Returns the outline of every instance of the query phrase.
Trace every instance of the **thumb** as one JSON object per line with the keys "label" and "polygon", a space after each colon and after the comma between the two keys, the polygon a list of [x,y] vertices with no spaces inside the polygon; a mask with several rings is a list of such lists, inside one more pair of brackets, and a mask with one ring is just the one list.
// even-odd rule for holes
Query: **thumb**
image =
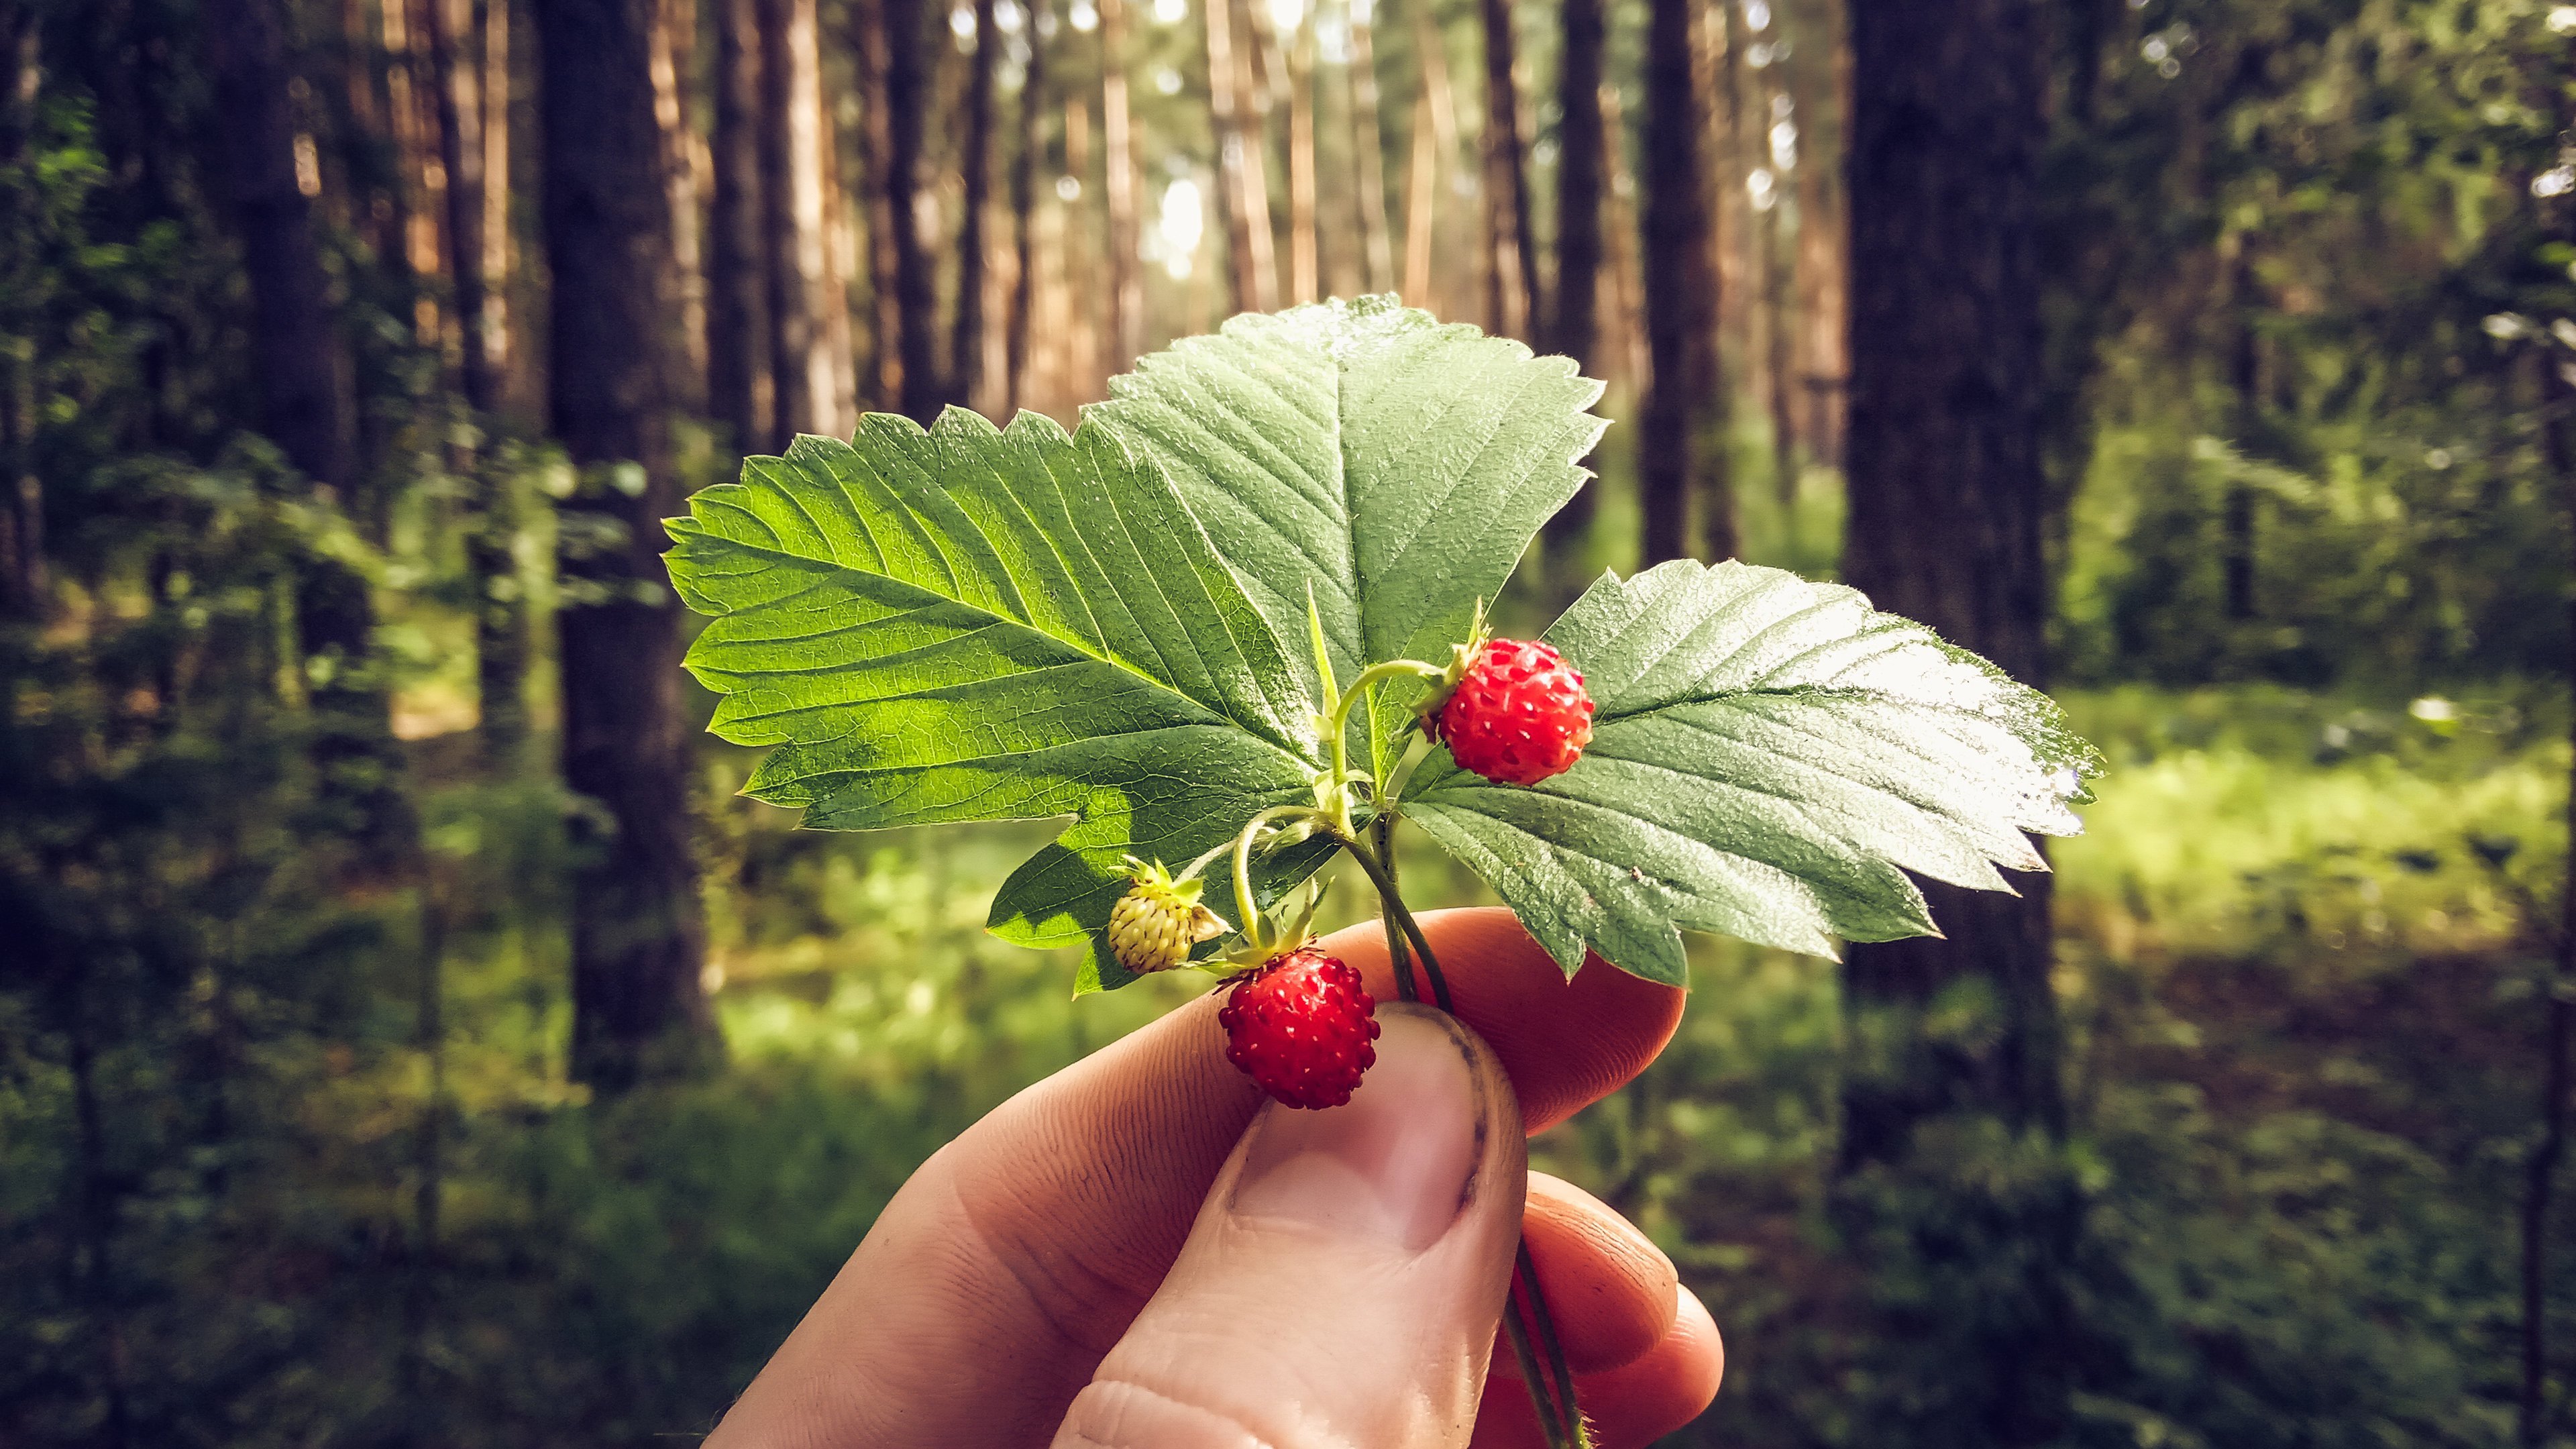
{"label": "thumb", "polygon": [[1526,1151],[1512,1088],[1489,1047],[1456,1019],[1417,1005],[1383,1006],[1377,1062],[1347,1106],[1312,1113],[1265,1105],[1221,1171],[1170,1274],[1073,1403],[1054,1442],[1058,1449],[1209,1449],[1253,1445],[1299,1449],[1385,1444],[1463,1449],[1470,1437],[1492,1338],[1503,1304],[1525,1201]]}

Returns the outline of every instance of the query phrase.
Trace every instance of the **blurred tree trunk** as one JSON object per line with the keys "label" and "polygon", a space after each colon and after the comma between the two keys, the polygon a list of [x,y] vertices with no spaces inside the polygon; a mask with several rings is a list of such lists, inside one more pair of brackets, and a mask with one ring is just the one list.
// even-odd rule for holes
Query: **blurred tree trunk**
{"label": "blurred tree trunk", "polygon": [[[252,300],[252,361],[258,375],[264,427],[288,459],[335,502],[348,500],[356,476],[354,388],[314,230],[309,201],[319,186],[311,137],[301,133],[295,116],[283,10],[279,0],[208,0],[203,27],[219,123],[219,169],[236,224]],[[298,560],[295,617],[315,725],[310,751],[326,801],[347,812],[372,869],[390,869],[404,852],[410,822],[389,721],[389,693],[376,662],[374,604],[366,577],[336,558],[310,551]]]}
{"label": "blurred tree trunk", "polygon": [[1482,25],[1485,65],[1484,186],[1488,234],[1487,325],[1496,333],[1526,339],[1540,335],[1541,292],[1516,72],[1516,49],[1511,0],[1482,0]]}
{"label": "blurred tree trunk", "polygon": [[[2046,10],[2035,0],[1856,0],[1851,9],[1854,80],[1848,157],[1853,289],[1848,523],[1842,576],[1883,608],[1916,618],[2031,684],[2045,684],[2049,593],[2041,540],[2047,493],[2041,458],[2042,273],[2036,241],[2036,181],[2046,130]],[[1889,1442],[2015,1446],[2057,1442],[2067,1430],[2076,1333],[2067,1284],[2082,1205],[2059,1153],[2065,1127],[2046,874],[2018,880],[2019,897],[1925,884],[1945,937],[1852,946],[1843,976],[1851,1048],[1833,1203],[1844,1241],[1869,1270],[1898,1420],[1874,1427]]]}
{"label": "blurred tree trunk", "polygon": [[761,120],[763,43],[758,0],[714,0],[714,28],[717,45],[712,153],[714,175],[709,253],[709,398],[712,418],[730,432],[733,446],[745,453],[772,452],[783,445],[774,432],[777,414],[769,306],[769,260],[764,242],[766,220]]}
{"label": "blurred tree trunk", "polygon": [[652,36],[652,64],[657,120],[664,142],[664,186],[671,215],[671,236],[682,365],[671,379],[674,403],[691,412],[704,412],[707,369],[707,290],[697,135],[689,112],[697,31],[697,0],[660,0]]}
{"label": "blurred tree trunk", "polygon": [[1714,553],[1733,556],[1733,508],[1721,454],[1704,462],[1696,457],[1702,402],[1716,378],[1708,350],[1716,282],[1709,264],[1708,199],[1701,157],[1702,101],[1695,79],[1690,0],[1652,0],[1644,64],[1648,111],[1643,146],[1642,264],[1645,319],[1653,372],[1638,431],[1638,467],[1643,509],[1643,563],[1650,565],[1688,553],[1689,505],[1695,479],[1708,475],[1706,530]]}
{"label": "blurred tree trunk", "polygon": [[[934,419],[945,393],[935,359],[936,298],[930,259],[922,246],[917,211],[917,183],[927,104],[922,0],[873,0],[872,9],[878,32],[873,41],[882,65],[880,88],[885,102],[885,147],[877,183],[883,197],[882,214],[891,236],[893,322],[899,379],[898,399],[901,412],[925,424]],[[877,346],[887,345],[882,333]]]}
{"label": "blurred tree trunk", "polygon": [[1040,19],[1049,15],[1047,0],[1035,0],[1026,10],[1025,35],[1029,49],[1022,85],[1018,147],[1011,169],[1010,186],[1016,265],[1009,311],[1005,324],[1004,421],[1015,415],[1030,394],[1030,332],[1037,295],[1038,250],[1035,237],[1037,172],[1045,151],[1043,121],[1049,103],[1045,69],[1047,41]]}
{"label": "blurred tree trunk", "polygon": [[[842,418],[842,360],[847,302],[829,240],[827,170],[834,162],[821,94],[819,18],[816,0],[760,0],[760,184],[774,405],[772,446],[782,446],[799,432],[846,436],[853,421]],[[912,0],[888,0],[889,5],[909,5]]]}
{"label": "blurred tree trunk", "polygon": [[[1107,357],[1094,356],[1094,377],[1086,385],[1099,381],[1099,375],[1125,371],[1143,351],[1146,317],[1139,266],[1141,234],[1137,141],[1129,107],[1125,0],[1099,0],[1103,82],[1102,144],[1108,273]],[[1225,0],[1208,0],[1212,14]]]}
{"label": "blurred tree trunk", "polygon": [[1349,0],[1348,18],[1352,143],[1364,290],[1378,294],[1396,286],[1386,206],[1381,95],[1375,68],[1372,18],[1373,0]]}
{"label": "blurred tree trunk", "polygon": [[1232,12],[1236,0],[1204,0],[1212,122],[1218,140],[1234,310],[1268,312],[1276,307],[1276,275],[1263,148],[1258,129],[1250,123],[1252,79],[1249,34],[1236,36]]}
{"label": "blurred tree trunk", "polygon": [[[1602,266],[1602,188],[1605,141],[1601,92],[1605,27],[1602,0],[1565,0],[1561,7],[1560,110],[1557,185],[1556,272],[1544,349],[1573,358],[1587,374],[1598,375],[1598,288]],[[1589,483],[1546,525],[1550,549],[1560,555],[1586,537],[1597,510],[1597,488]]]}
{"label": "blurred tree trunk", "polygon": [[[2238,452],[2248,459],[2263,455],[2264,410],[2261,341],[2257,323],[2263,304],[2255,265],[2253,237],[2241,233],[2235,238],[2236,253],[2231,271],[2229,307],[2233,322],[2229,366],[2237,413],[2234,430]],[[2223,499],[2221,562],[2224,613],[2230,620],[2249,621],[2255,617],[2255,500],[2252,488],[2241,476],[2229,480]]]}
{"label": "blurred tree trunk", "polygon": [[1424,11],[1415,10],[1415,49],[1422,73],[1422,89],[1416,106],[1409,180],[1404,297],[1409,303],[1444,315],[1447,309],[1432,266],[1437,243],[1439,198],[1457,151],[1456,117],[1443,37]]}
{"label": "blurred tree trunk", "polygon": [[[2549,1403],[2549,1317],[2547,1255],[2556,1177],[2564,1159],[2576,1074],[2576,948],[2576,763],[2572,763],[2566,807],[2569,847],[2562,870],[2559,918],[2553,942],[2553,973],[2543,1029],[2542,1134],[2525,1161],[2520,1227],[2521,1354],[2517,1441],[2527,1449],[2540,1449],[2552,1440],[2563,1406],[2554,1412]],[[2576,365],[2554,348],[2540,349],[2540,431],[2544,456],[2559,486],[2572,536],[2576,536]],[[2563,244],[2576,239],[2576,209],[2563,196],[2534,199],[2543,238]],[[2576,682],[2576,598],[2568,604],[2567,668],[2571,682]],[[2515,176],[2517,195],[2532,196],[2528,176]],[[2540,91],[2544,106],[2554,86]]]}
{"label": "blurred tree trunk", "polygon": [[311,214],[311,196],[299,175],[299,147],[310,149],[294,115],[282,0],[206,0],[203,30],[214,87],[221,171],[242,251],[253,306],[252,351],[261,395],[263,428],[291,462],[319,484],[344,493],[356,477],[355,408],[349,363],[341,343]]}
{"label": "blurred tree trunk", "polygon": [[1314,75],[1314,6],[1302,5],[1294,35],[1286,38],[1286,70],[1289,113],[1288,157],[1290,214],[1290,302],[1309,303],[1321,297],[1317,199]]}
{"label": "blurred tree trunk", "polygon": [[521,406],[514,371],[521,355],[511,343],[509,293],[513,275],[511,129],[512,6],[519,0],[474,0],[481,37],[483,166],[482,272],[485,282],[483,346],[494,375],[495,407],[507,413]]}
{"label": "blurred tree trunk", "polygon": [[[0,360],[0,491],[0,573],[0,614],[41,620],[51,596],[46,563],[42,483],[34,468],[33,442],[36,420],[35,371],[33,357],[13,355]],[[0,168],[20,162],[31,139],[42,76],[39,30],[34,16],[14,0],[0,0]]]}
{"label": "blurred tree trunk", "polygon": [[566,603],[558,613],[565,783],[598,804],[609,825],[591,832],[573,883],[573,1072],[605,1092],[691,1068],[721,1048],[700,979],[704,956],[688,789],[688,726],[681,697],[679,616],[658,560],[668,541],[658,522],[683,506],[671,455],[669,374],[675,354],[672,261],[650,53],[657,0],[535,0],[541,67],[545,239],[552,284],[552,429],[584,476],[578,496],[564,505]]}
{"label": "blurred tree trunk", "polygon": [[[430,81],[434,89],[452,285],[459,340],[459,382],[464,401],[487,437],[496,426],[501,399],[499,360],[494,353],[500,323],[492,308],[485,226],[487,221],[485,109],[481,85],[484,67],[471,44],[475,27],[472,0],[430,0],[423,15]],[[496,758],[507,758],[525,736],[524,692],[528,655],[514,544],[518,530],[512,480],[486,454],[467,460],[476,488],[476,517],[465,535],[468,568],[480,585],[475,605],[477,683],[481,732],[486,751]]]}
{"label": "blurred tree trunk", "polygon": [[1001,47],[994,17],[994,0],[973,0],[975,39],[967,97],[966,137],[959,163],[963,193],[961,226],[958,240],[959,270],[951,349],[952,378],[947,396],[956,404],[972,408],[981,400],[988,383],[985,373],[987,257],[985,224],[990,195],[995,72]]}

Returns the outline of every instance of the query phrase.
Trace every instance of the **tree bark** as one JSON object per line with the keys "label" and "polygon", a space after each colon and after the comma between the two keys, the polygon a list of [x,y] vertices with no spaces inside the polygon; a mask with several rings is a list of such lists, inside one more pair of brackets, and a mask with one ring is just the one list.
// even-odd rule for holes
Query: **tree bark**
{"label": "tree bark", "polygon": [[293,464],[318,483],[346,491],[356,474],[354,389],[312,223],[310,199],[298,184],[297,135],[281,0],[206,0],[204,28],[220,125],[220,162],[253,302],[252,359],[258,375],[264,429]]}
{"label": "tree bark", "polygon": [[[1129,107],[1125,0],[1099,0],[1103,77],[1102,137],[1109,308],[1105,330],[1110,356],[1095,359],[1095,373],[1123,373],[1143,352],[1146,320],[1140,272],[1141,221],[1136,138]],[[1212,15],[1226,0],[1209,0]]]}
{"label": "tree bark", "polygon": [[[46,562],[42,484],[34,466],[33,443],[36,423],[34,359],[14,356],[0,364],[0,612],[24,619],[42,619],[51,597]],[[0,167],[18,163],[30,141],[42,78],[39,30],[35,18],[13,0],[0,0]]]}
{"label": "tree bark", "polygon": [[[2034,225],[2037,178],[2046,132],[2046,12],[2038,0],[1860,0],[1850,8],[1854,74],[1848,163],[1852,250],[1852,392],[1848,442],[1849,513],[1842,576],[1883,608],[1916,618],[2032,685],[2045,683],[2049,595],[2041,541],[2047,494],[2041,459],[2042,275]],[[1926,1233],[1949,1233],[1937,1262],[1921,1247],[1900,1266],[1921,1270],[1936,1301],[1881,1325],[1895,1344],[1937,1345],[1921,1318],[1974,1304],[1973,1353],[1912,1362],[1902,1421],[1881,1434],[1910,1442],[2026,1445],[2057,1441],[2069,1423],[2074,1330],[2067,1285],[2081,1203],[2054,1154],[2064,1131],[2047,875],[2018,880],[2019,897],[1925,885],[1945,937],[1852,946],[1843,975],[1856,1056],[1846,1075],[1835,1203],[1848,1241],[1866,1255]],[[1939,1120],[1970,1130],[1982,1122],[2043,1158],[1999,1187],[1917,1150]],[[1977,1031],[1930,1030],[1928,1014],[1963,1001],[1985,1003]]]}
{"label": "tree bark", "polygon": [[1692,62],[1692,8],[1688,0],[1652,0],[1645,63],[1647,108],[1641,217],[1643,292],[1652,374],[1638,429],[1638,466],[1643,508],[1643,562],[1648,565],[1686,555],[1692,486],[1704,470],[1710,476],[1707,535],[1720,558],[1732,555],[1732,500],[1726,485],[1722,454],[1705,464],[1698,458],[1701,403],[1714,379],[1707,350],[1716,285],[1709,263],[1707,190],[1701,162],[1702,106]]}
{"label": "tree bark", "polygon": [[1250,35],[1236,35],[1232,11],[1236,0],[1205,0],[1204,8],[1213,129],[1218,139],[1234,309],[1266,313],[1276,307],[1276,275],[1263,148],[1258,130],[1247,120],[1251,107]]}
{"label": "tree bark", "polygon": [[721,1048],[700,982],[704,942],[691,837],[686,720],[680,690],[681,629],[658,559],[669,543],[658,521],[683,506],[671,456],[669,374],[675,357],[669,224],[649,48],[657,0],[535,0],[540,51],[545,235],[551,277],[552,355],[569,363],[548,370],[553,430],[586,478],[581,494],[567,504],[566,605],[558,612],[565,783],[598,803],[611,827],[586,841],[573,884],[573,1069],[577,1078],[609,1092],[690,1068]]}
{"label": "tree bark", "polygon": [[1438,284],[1432,263],[1437,246],[1439,196],[1458,153],[1459,142],[1454,92],[1450,82],[1444,38],[1425,10],[1415,9],[1415,50],[1422,73],[1422,87],[1414,117],[1403,295],[1410,304],[1446,315],[1448,302]]}
{"label": "tree bark", "polygon": [[1005,368],[1003,408],[1005,419],[1016,414],[1030,394],[1030,330],[1037,298],[1038,253],[1035,236],[1037,171],[1044,152],[1043,120],[1049,103],[1045,69],[1047,42],[1039,20],[1047,13],[1046,0],[1035,0],[1026,10],[1025,32],[1029,49],[1022,85],[1018,149],[1013,159],[1010,182],[1016,264],[1009,311],[1005,325]]}
{"label": "tree bark", "polygon": [[1396,285],[1385,193],[1381,96],[1375,67],[1372,18],[1373,0],[1350,0],[1348,15],[1352,142],[1364,289],[1373,293],[1387,291]]}
{"label": "tree bark", "polygon": [[[1587,374],[1600,374],[1598,290],[1603,258],[1602,193],[1605,131],[1601,92],[1605,23],[1601,0],[1562,0],[1559,92],[1560,112],[1557,175],[1556,271],[1545,350],[1572,357]],[[1546,526],[1550,548],[1560,554],[1587,536],[1597,510],[1597,489],[1588,483]]]}
{"label": "tree bark", "polygon": [[930,260],[922,245],[916,208],[917,184],[927,103],[922,0],[875,0],[886,112],[886,144],[881,175],[877,179],[892,240],[894,318],[901,412],[925,424],[936,418],[944,393],[935,358],[936,299]]}
{"label": "tree bark", "polygon": [[1540,335],[1541,292],[1516,73],[1516,38],[1513,31],[1511,0],[1482,0],[1483,49],[1486,67],[1486,111],[1483,135],[1488,246],[1487,326],[1496,333],[1525,339]]}
{"label": "tree bark", "polygon": [[672,378],[673,403],[690,412],[704,412],[707,369],[707,283],[697,141],[688,109],[694,66],[697,0],[660,0],[652,37],[652,64],[657,120],[664,142],[663,185],[671,217],[670,235],[682,365]]}
{"label": "tree bark", "polygon": [[[815,0],[759,0],[761,40],[760,184],[774,405],[772,443],[780,447],[799,432],[846,436],[851,420],[842,419],[841,364],[834,338],[846,330],[845,301],[830,243],[825,169],[833,163],[821,92],[818,7]],[[887,0],[890,5],[909,5],[912,0]],[[912,128],[917,147],[918,117]]]}
{"label": "tree bark", "polygon": [[774,433],[777,413],[769,304],[769,259],[763,242],[766,219],[761,118],[763,45],[758,0],[714,0],[717,49],[712,155],[714,172],[709,254],[709,399],[712,418],[730,432],[733,446],[746,453],[776,451],[783,443]]}
{"label": "tree bark", "polygon": [[[2547,1390],[2549,1376],[2547,1252],[2556,1177],[2565,1154],[2572,1095],[2576,1095],[2576,941],[2576,769],[2572,769],[2566,809],[2570,846],[2563,869],[2560,917],[2552,944],[2554,968],[2543,1031],[2542,1136],[2526,1160],[2521,1220],[2521,1378],[2516,1441],[2530,1449],[2540,1449],[2555,1436]],[[2571,526],[2576,526],[2576,373],[2554,348],[2540,356],[2541,437],[2544,455],[2558,482]],[[2571,211],[2564,200],[2540,202],[2544,234],[2564,241],[2570,230]],[[2569,679],[2576,682],[2576,600],[2571,600],[2567,618]],[[2517,189],[2528,195],[2528,181]]]}
{"label": "tree bark", "polygon": [[483,108],[480,93],[481,69],[469,47],[473,26],[471,0],[428,0],[423,11],[429,78],[437,124],[439,159],[447,181],[443,193],[451,298],[458,326],[460,390],[469,408],[488,415],[497,405],[498,390],[488,341],[486,307],[488,287],[483,265],[484,183]]}
{"label": "tree bark", "polygon": [[994,17],[994,0],[973,0],[976,40],[967,94],[967,134],[959,165],[963,190],[957,298],[952,333],[949,399],[960,406],[975,407],[988,383],[985,374],[987,279],[985,225],[991,184],[994,75],[1001,47]]}
{"label": "tree bark", "polygon": [[[2234,329],[2229,367],[2237,414],[2234,430],[2239,453],[2249,458],[2261,456],[2264,414],[2261,341],[2257,325],[2261,304],[2251,236],[2239,234],[2230,287]],[[2249,484],[2241,477],[2229,480],[2223,499],[2221,562],[2224,613],[2228,619],[2242,622],[2255,618],[2255,497]]]}
{"label": "tree bark", "polygon": [[1314,6],[1302,6],[1295,34],[1284,38],[1286,53],[1286,86],[1288,94],[1288,156],[1290,216],[1290,302],[1311,303],[1320,297],[1320,267],[1317,204],[1314,72]]}

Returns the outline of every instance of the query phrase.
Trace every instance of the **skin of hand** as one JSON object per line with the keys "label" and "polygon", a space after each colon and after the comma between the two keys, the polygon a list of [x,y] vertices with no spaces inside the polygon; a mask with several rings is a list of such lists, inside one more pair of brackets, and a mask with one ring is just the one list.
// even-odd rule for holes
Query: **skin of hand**
{"label": "skin of hand", "polygon": [[1347,1107],[1307,1113],[1272,1104],[1226,1061],[1210,994],[1017,1095],[927,1161],[897,1194],[836,1279],[714,1432],[711,1449],[965,1449],[1340,1449],[1346,1446],[1543,1447],[1512,1352],[1496,1336],[1518,1232],[1525,1232],[1600,1449],[1634,1449],[1696,1417],[1716,1394],[1724,1355],[1714,1323],[1650,1240],[1579,1188],[1526,1170],[1525,1137],[1563,1120],[1644,1069],[1677,1026],[1683,995],[1592,960],[1570,983],[1506,911],[1468,910],[1425,914],[1458,1014],[1396,1002],[1383,939],[1373,926],[1326,939],[1380,999],[1379,1060]]}

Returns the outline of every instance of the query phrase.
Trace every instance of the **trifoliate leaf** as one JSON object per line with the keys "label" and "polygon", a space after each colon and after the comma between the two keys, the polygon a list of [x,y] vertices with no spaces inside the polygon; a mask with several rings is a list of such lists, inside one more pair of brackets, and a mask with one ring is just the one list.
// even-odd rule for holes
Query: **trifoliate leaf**
{"label": "trifoliate leaf", "polygon": [[[1590,476],[1578,464],[1607,424],[1586,411],[1603,390],[1565,357],[1534,357],[1527,348],[1377,296],[1233,318],[1217,335],[1184,340],[1111,382],[1111,400],[1086,414],[1171,471],[1190,507],[1282,640],[1304,640],[1310,587],[1335,671],[1347,682],[1367,664],[1409,657],[1445,664],[1451,644],[1464,640],[1475,601],[1495,597],[1538,529]],[[1392,721],[1419,687],[1390,690],[1383,708]],[[1301,678],[1313,683],[1313,666],[1300,655]]]}
{"label": "trifoliate leaf", "polygon": [[[1006,430],[954,409],[927,432],[901,417],[870,415],[853,445],[806,436],[782,459],[749,459],[740,483],[701,491],[688,518],[670,521],[672,581],[693,609],[715,616],[688,654],[689,669],[722,699],[710,728],[734,743],[774,746],[745,787],[756,799],[806,808],[806,824],[833,830],[1073,814],[1078,822],[1008,879],[992,908],[995,933],[1026,945],[1090,945],[1084,988],[1124,984],[1102,932],[1127,882],[1125,855],[1181,864],[1227,840],[1259,808],[1312,799],[1311,708],[1286,651],[1164,475],[1099,427],[1071,436],[1043,415],[1023,414]],[[1264,870],[1272,890],[1312,869],[1316,852],[1286,853]],[[1243,917],[1221,886],[1214,905]]]}
{"label": "trifoliate leaf", "polygon": [[1996,868],[2046,869],[2024,832],[2071,835],[2097,756],[2064,727],[2054,703],[1915,623],[1873,610],[1861,594],[1763,567],[1674,561],[1627,580],[1605,574],[1545,635],[1583,675],[1597,707],[1592,741],[1572,770],[1532,788],[1491,784],[1460,769],[1442,750],[1423,762],[1400,808],[1490,884],[1570,975],[1590,948],[1631,974],[1680,985],[1688,973],[1676,926],[1714,931],[1767,945],[1831,956],[1834,938],[1883,940],[1935,930],[1908,871],[1968,887],[2010,889]]}

